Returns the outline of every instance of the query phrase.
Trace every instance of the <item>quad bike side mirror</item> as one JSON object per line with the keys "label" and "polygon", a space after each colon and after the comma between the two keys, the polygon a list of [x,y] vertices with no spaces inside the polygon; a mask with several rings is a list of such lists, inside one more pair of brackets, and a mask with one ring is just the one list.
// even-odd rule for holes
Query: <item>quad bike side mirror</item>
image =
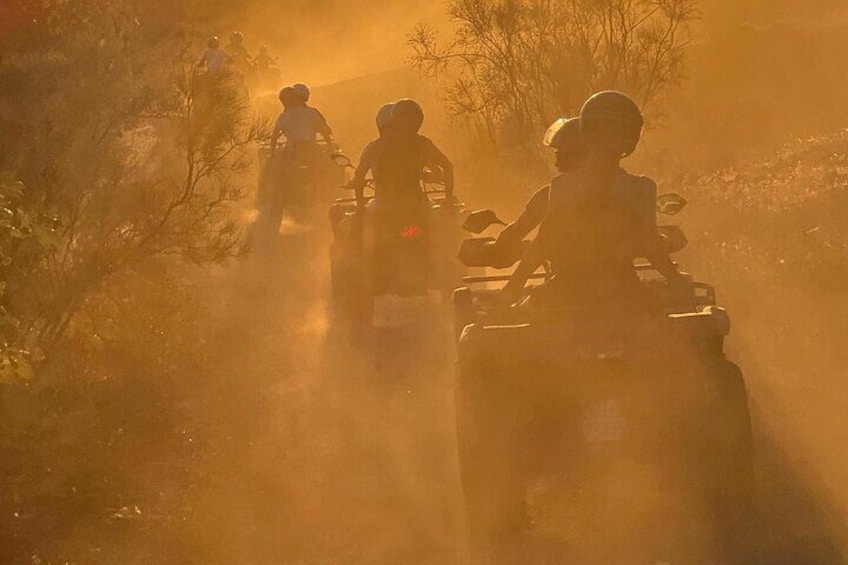
{"label": "quad bike side mirror", "polygon": [[464,230],[474,234],[479,234],[481,233],[493,225],[506,225],[503,221],[498,218],[494,211],[490,210],[473,211],[467,216],[462,226]]}
{"label": "quad bike side mirror", "polygon": [[341,153],[333,153],[330,157],[334,164],[340,167],[347,168],[354,168],[350,159],[345,155]]}
{"label": "quad bike side mirror", "polygon": [[675,215],[681,212],[686,206],[688,202],[684,197],[676,193],[661,194],[657,198],[657,212],[664,215]]}

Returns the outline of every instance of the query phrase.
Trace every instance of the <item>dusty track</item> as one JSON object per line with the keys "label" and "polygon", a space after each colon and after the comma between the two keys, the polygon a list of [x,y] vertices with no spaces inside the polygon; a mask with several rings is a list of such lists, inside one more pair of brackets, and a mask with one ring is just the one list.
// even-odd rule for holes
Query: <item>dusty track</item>
{"label": "dusty track", "polygon": [[[179,529],[164,535],[174,562],[236,564],[348,564],[454,564],[459,517],[451,390],[453,353],[446,313],[434,307],[421,324],[377,331],[374,342],[352,346],[346,336],[335,333],[328,299],[327,236],[319,231],[282,237],[274,248],[257,253],[226,271],[216,281],[221,319],[217,343],[226,344],[225,369],[193,409],[204,437],[205,455],[191,470],[193,487],[186,495],[189,515]],[[758,432],[758,498],[763,517],[760,534],[751,542],[762,548],[762,564],[834,565],[843,562],[834,525],[835,509],[824,503],[815,484],[796,470],[762,427]]]}
{"label": "dusty track", "polygon": [[198,519],[189,532],[211,563],[450,563],[455,550],[457,491],[451,408],[452,351],[450,330],[436,308],[422,326],[378,330],[372,343],[349,346],[347,336],[334,334],[328,300],[327,237],[319,231],[281,238],[277,248],[257,253],[225,275],[228,289],[222,309],[226,320],[221,329],[233,354],[228,382],[218,383],[209,399],[209,414],[220,414],[220,421],[209,427],[227,436],[211,461],[194,496],[193,513]]}

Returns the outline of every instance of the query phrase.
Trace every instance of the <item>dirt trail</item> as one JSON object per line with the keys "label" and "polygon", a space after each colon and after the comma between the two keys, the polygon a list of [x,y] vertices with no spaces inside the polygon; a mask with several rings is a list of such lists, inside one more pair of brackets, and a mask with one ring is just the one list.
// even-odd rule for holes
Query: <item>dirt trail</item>
{"label": "dirt trail", "polygon": [[189,534],[212,563],[450,563],[455,552],[457,491],[451,404],[452,351],[446,318],[435,313],[421,326],[379,329],[372,347],[351,348],[345,336],[335,335],[328,303],[327,238],[320,230],[281,238],[279,248],[254,255],[225,275],[230,286],[224,307],[227,321],[222,330],[228,334],[233,356],[229,382],[220,383],[209,399],[208,414],[219,414],[218,433],[227,437],[205,469],[205,479],[193,495],[196,521]]}
{"label": "dirt trail", "polygon": [[[282,237],[276,249],[255,254],[221,275],[221,343],[226,345],[226,369],[196,408],[199,429],[204,430],[207,456],[189,471],[197,476],[188,495],[190,514],[182,528],[169,537],[174,562],[236,564],[397,564],[447,564],[455,562],[459,511],[451,390],[453,353],[447,314],[435,308],[417,324],[379,330],[372,347],[354,347],[334,332],[328,298],[327,235],[320,230]],[[808,477],[800,474],[762,427],[758,433],[759,504],[763,512],[763,536],[751,542],[766,547],[763,564],[835,565],[842,562],[834,525],[834,512]]]}

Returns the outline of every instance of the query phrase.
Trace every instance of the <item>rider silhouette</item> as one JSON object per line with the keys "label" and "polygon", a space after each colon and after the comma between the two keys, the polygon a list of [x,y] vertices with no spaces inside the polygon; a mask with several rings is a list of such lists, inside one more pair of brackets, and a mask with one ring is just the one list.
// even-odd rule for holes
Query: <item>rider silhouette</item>
{"label": "rider silhouette", "polygon": [[636,104],[623,93],[607,91],[592,96],[581,109],[580,128],[588,152],[585,165],[578,170],[559,174],[551,183],[547,215],[540,227],[539,233],[503,291],[506,299],[511,302],[518,299],[527,280],[543,262],[550,261],[555,276],[535,298],[548,297],[574,304],[598,303],[613,306],[639,305],[645,302],[633,260],[644,256],[672,284],[683,283],[684,277],[670,260],[665,243],[656,226],[656,185],[650,178],[632,175],[620,167],[620,160],[634,151],[641,137],[643,118]]}
{"label": "rider silhouette", "polygon": [[418,133],[424,121],[424,114],[419,104],[411,99],[403,99],[390,106],[386,105],[378,112],[377,121],[380,137],[369,144],[363,154],[358,168],[349,186],[356,191],[357,202],[361,205],[365,204],[364,191],[366,174],[370,171],[374,177],[377,206],[384,209],[417,209],[424,203],[425,197],[421,189],[421,181],[425,168],[440,172],[444,180],[446,197],[453,200],[454,182],[454,169],[452,163],[430,139]]}
{"label": "rider silhouette", "polygon": [[[555,165],[561,174],[575,171],[585,165],[587,150],[580,131],[580,118],[575,118],[557,120],[547,131],[544,140],[545,145],[555,150],[556,158]],[[535,192],[519,217],[502,231],[497,239],[496,244],[498,251],[514,257],[513,250],[519,249],[526,237],[541,224],[548,212],[550,197],[550,183]]]}

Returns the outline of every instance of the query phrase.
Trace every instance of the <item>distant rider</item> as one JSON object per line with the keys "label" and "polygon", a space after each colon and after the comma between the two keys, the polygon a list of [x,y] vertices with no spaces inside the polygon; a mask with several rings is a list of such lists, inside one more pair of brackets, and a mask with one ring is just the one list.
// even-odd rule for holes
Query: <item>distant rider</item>
{"label": "distant rider", "polygon": [[267,47],[263,45],[260,47],[259,52],[253,61],[253,63],[259,72],[266,72],[272,67],[276,66],[277,62],[275,58],[268,54]]}
{"label": "distant rider", "polygon": [[[579,170],[586,162],[587,150],[580,131],[580,117],[559,119],[550,126],[544,137],[544,145],[554,149],[556,157],[555,165],[559,172],[564,174]],[[502,231],[498,237],[496,244],[498,251],[514,257],[513,251],[520,253],[520,247],[527,236],[541,224],[548,212],[550,196],[550,183],[535,192],[519,217]]]}
{"label": "distant rider", "polygon": [[[453,201],[454,183],[454,168],[452,163],[432,141],[419,133],[424,121],[424,112],[418,103],[410,99],[401,99],[389,108],[385,106],[378,115],[378,126],[381,130],[381,136],[367,147],[354,177],[349,186],[355,190],[357,202],[362,206],[365,202],[364,195],[365,177],[370,170],[374,176],[376,201],[380,208],[397,209],[417,209],[425,203],[426,199],[421,187],[422,175],[426,169],[437,171],[444,180],[446,198]],[[384,122],[381,129],[379,122]]]}
{"label": "distant rider", "polygon": [[[306,84],[300,83],[296,83],[292,87],[302,99],[303,103],[312,113],[316,115],[319,120],[326,124],[327,121],[323,114],[316,108],[308,104],[311,97],[311,93],[310,89]],[[325,136],[325,141],[330,145],[331,149],[335,149],[333,143]]]}
{"label": "distant rider", "polygon": [[357,204],[362,207],[365,203],[364,188],[367,182],[366,178],[369,172],[373,173],[379,151],[381,144],[381,140],[387,131],[390,123],[394,107],[394,103],[385,103],[378,111],[375,118],[375,122],[379,135],[377,139],[371,141],[365,148],[360,157],[359,164],[355,172],[352,180],[348,183],[347,188],[354,189],[356,196]]}
{"label": "distant rider", "polygon": [[220,46],[220,39],[216,36],[211,36],[207,42],[207,49],[202,55],[197,65],[199,68],[205,68],[210,75],[220,75],[225,69],[230,60],[229,56]]}
{"label": "distant rider", "polygon": [[632,175],[620,167],[620,160],[634,152],[640,140],[644,122],[640,110],[630,98],[620,92],[606,91],[592,96],[583,106],[580,117],[581,133],[588,151],[585,167],[560,174],[551,183],[548,212],[536,237],[503,292],[508,301],[513,302],[518,299],[527,280],[543,262],[550,261],[555,277],[532,297],[543,302],[549,299],[561,303],[643,307],[645,300],[633,260],[644,256],[672,284],[686,283],[684,277],[674,266],[656,224],[656,184],[647,177]]}
{"label": "distant rider", "polygon": [[243,75],[247,75],[252,66],[251,57],[244,44],[244,35],[239,31],[233,31],[230,35],[230,41],[226,48],[227,53],[235,70]]}
{"label": "distant rider", "polygon": [[279,98],[284,108],[277,120],[271,142],[272,153],[276,151],[277,146],[280,135],[284,135],[287,141],[286,150],[293,153],[311,151],[313,152],[319,133],[328,144],[333,145],[332,131],[323,115],[316,109],[307,105],[302,92],[294,87],[286,87],[280,93]]}

